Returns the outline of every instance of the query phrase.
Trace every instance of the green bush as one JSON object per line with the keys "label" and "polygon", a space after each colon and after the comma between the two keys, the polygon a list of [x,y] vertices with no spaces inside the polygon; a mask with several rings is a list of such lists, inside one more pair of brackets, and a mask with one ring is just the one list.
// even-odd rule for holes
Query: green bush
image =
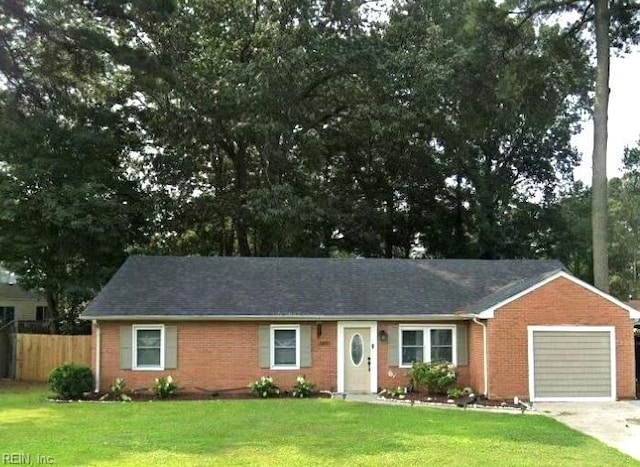
{"label": "green bush", "polygon": [[171,397],[178,391],[178,387],[170,375],[169,376],[156,378],[154,385],[150,389],[158,399],[165,399]]}
{"label": "green bush", "polygon": [[293,397],[304,398],[309,397],[313,391],[314,385],[307,380],[305,376],[298,376],[292,392]]}
{"label": "green bush", "polygon": [[449,389],[455,386],[457,379],[454,365],[444,362],[431,362],[429,363],[415,362],[409,372],[412,385],[416,388],[421,388],[431,395],[445,395]]}
{"label": "green bush", "polygon": [[447,396],[450,398],[454,399],[458,399],[467,396],[468,394],[462,389],[454,387],[447,390]]}
{"label": "green bush", "polygon": [[249,386],[253,394],[254,394],[258,397],[265,398],[278,396],[280,393],[280,389],[274,382],[273,377],[268,377],[262,376],[260,379],[250,384]]}
{"label": "green bush", "polygon": [[94,379],[92,371],[88,366],[71,363],[66,363],[51,371],[48,382],[51,390],[59,397],[65,399],[77,399],[82,397],[86,393],[92,391],[94,384]]}

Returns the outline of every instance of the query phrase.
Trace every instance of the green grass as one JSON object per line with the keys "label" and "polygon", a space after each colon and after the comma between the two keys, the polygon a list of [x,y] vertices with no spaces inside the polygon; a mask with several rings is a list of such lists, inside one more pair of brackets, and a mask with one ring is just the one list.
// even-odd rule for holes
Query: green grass
{"label": "green grass", "polygon": [[53,457],[57,465],[219,465],[471,465],[639,465],[627,456],[544,416],[498,414],[419,407],[372,405],[326,400],[266,400],[114,403],[53,403],[45,400],[46,392],[39,388],[0,390],[0,462],[4,453],[29,453],[33,463],[37,454]]}

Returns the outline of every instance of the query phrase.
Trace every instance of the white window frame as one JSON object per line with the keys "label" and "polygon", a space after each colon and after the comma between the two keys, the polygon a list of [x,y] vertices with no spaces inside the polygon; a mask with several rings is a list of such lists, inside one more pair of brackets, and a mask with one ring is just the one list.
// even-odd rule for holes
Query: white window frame
{"label": "white window frame", "polygon": [[[165,325],[132,325],[132,369],[140,371],[163,371],[165,364],[165,353],[166,349],[165,334]],[[137,360],[137,332],[141,330],[160,330],[160,365],[145,365],[139,366]]]}
{"label": "white window frame", "polygon": [[432,325],[410,324],[400,324],[398,330],[399,334],[398,339],[398,366],[401,368],[411,368],[411,364],[403,364],[402,360],[403,338],[403,331],[423,331],[423,362],[431,362],[431,336],[430,331],[440,329],[452,330],[452,364],[457,366],[457,327],[454,325]]}
{"label": "white window frame", "polygon": [[[270,325],[270,369],[275,370],[296,370],[300,369],[300,354],[301,346],[300,325]],[[276,365],[275,360],[275,331],[279,330],[295,331],[296,339],[296,361],[295,365],[281,365],[283,364]]]}

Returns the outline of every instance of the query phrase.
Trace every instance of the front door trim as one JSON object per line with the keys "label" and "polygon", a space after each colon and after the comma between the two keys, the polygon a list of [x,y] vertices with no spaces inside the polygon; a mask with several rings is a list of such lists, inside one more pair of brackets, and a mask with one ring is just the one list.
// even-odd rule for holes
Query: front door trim
{"label": "front door trim", "polygon": [[363,328],[368,327],[370,330],[370,354],[371,360],[370,383],[370,392],[376,393],[378,388],[377,381],[378,354],[377,347],[377,321],[339,321],[337,327],[337,392],[343,393],[345,389],[344,379],[345,363],[344,358],[345,344],[344,342],[345,328]]}

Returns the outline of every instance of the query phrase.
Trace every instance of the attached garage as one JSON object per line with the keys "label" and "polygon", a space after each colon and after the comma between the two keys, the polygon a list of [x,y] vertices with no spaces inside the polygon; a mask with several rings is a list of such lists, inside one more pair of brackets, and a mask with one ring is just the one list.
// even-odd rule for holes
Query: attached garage
{"label": "attached garage", "polygon": [[531,400],[539,401],[616,400],[615,328],[607,326],[528,326],[529,361],[529,380]]}

